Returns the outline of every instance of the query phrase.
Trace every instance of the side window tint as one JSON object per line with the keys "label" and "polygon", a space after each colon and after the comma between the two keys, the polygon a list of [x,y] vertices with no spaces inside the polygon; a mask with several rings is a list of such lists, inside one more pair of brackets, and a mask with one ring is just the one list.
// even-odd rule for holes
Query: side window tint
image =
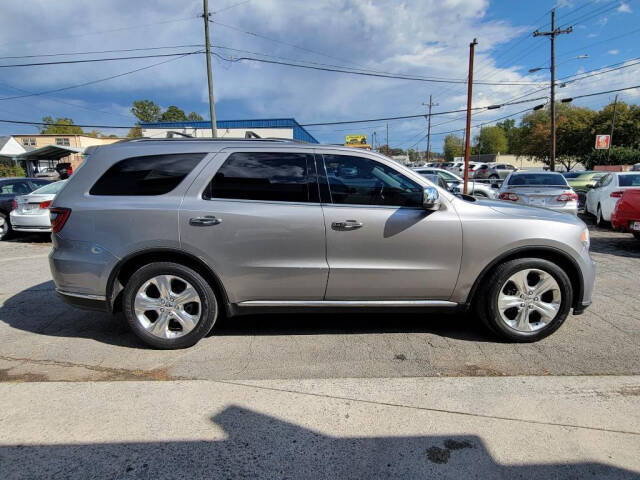
{"label": "side window tint", "polygon": [[174,154],[134,157],[125,159],[111,166],[93,186],[90,191],[90,195],[125,196],[143,196],[160,195],[170,192],[179,185],[182,181],[204,157],[207,153],[192,153],[188,154]]}
{"label": "side window tint", "polygon": [[332,202],[338,204],[377,205],[421,207],[423,198],[423,187],[409,179],[395,170],[381,163],[361,157],[342,155],[324,155],[324,159],[331,193]]}
{"label": "side window tint", "polygon": [[5,183],[1,188],[1,193],[6,194],[14,194],[19,195],[31,193],[31,189],[26,182],[20,181],[18,182]]}
{"label": "side window tint", "polygon": [[[315,175],[308,172],[315,172],[312,155],[295,153],[259,152],[237,152],[230,155],[219,169],[203,194],[204,199],[220,198],[225,199],[240,199],[270,201],[303,202],[308,202],[317,197],[317,186],[315,182]],[[311,189],[315,189],[316,195],[310,195]]]}

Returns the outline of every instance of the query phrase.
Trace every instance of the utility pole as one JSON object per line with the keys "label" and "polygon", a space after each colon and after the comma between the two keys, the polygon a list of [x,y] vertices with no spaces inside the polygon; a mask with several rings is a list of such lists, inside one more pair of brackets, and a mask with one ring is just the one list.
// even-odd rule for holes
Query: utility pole
{"label": "utility pole", "polygon": [[613,135],[616,117],[617,103],[618,95],[616,94],[614,102],[613,114],[611,127],[609,143],[609,146],[607,154],[607,164],[609,164],[612,145]]}
{"label": "utility pole", "polygon": [[386,144],[388,153],[390,153],[389,140],[389,130],[388,121],[386,124]]}
{"label": "utility pole", "polygon": [[533,34],[534,37],[543,36],[550,36],[551,52],[551,103],[550,107],[551,123],[551,148],[550,171],[555,171],[556,147],[556,133],[555,98],[555,36],[562,34],[567,34],[573,31],[572,27],[565,29],[556,29],[555,24],[555,9],[551,9],[551,30],[547,32],[539,32],[537,29]]}
{"label": "utility pole", "polygon": [[469,167],[469,158],[470,150],[469,152],[471,128],[471,112],[472,98],[473,76],[474,48],[478,43],[475,38],[470,44],[468,83],[467,114],[466,123],[465,148],[464,175],[463,193],[467,194],[468,189],[467,188],[469,173],[468,169]]}
{"label": "utility pole", "polygon": [[215,112],[213,89],[211,58],[210,46],[209,21],[208,0],[203,0],[203,13],[205,36],[205,45],[207,69],[208,86],[209,104],[212,134],[212,138],[217,138],[217,128]]}
{"label": "utility pole", "polygon": [[426,159],[426,163],[430,162],[430,143],[431,121],[432,106],[439,106],[438,102],[434,104],[432,101],[432,94],[429,98],[429,103],[427,104],[423,102],[422,105],[428,107],[428,115],[427,120],[428,124],[427,131],[427,138]]}

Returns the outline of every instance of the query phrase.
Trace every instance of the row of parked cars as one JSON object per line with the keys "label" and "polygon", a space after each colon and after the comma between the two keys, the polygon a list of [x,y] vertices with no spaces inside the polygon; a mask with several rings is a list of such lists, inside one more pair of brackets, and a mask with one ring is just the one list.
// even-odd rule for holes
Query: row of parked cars
{"label": "row of parked cars", "polygon": [[[615,229],[633,233],[635,237],[640,239],[640,171],[618,172],[596,171],[583,171],[558,173],[554,172],[527,172],[513,170],[496,189],[494,185],[471,180],[467,184],[467,194],[481,198],[497,199],[554,210],[575,215],[583,208],[585,213],[594,216],[598,227],[610,222]],[[448,170],[440,168],[426,166],[413,169],[431,181],[456,194],[462,193],[464,182],[463,178]]]}
{"label": "row of parked cars", "polygon": [[[510,164],[494,162],[479,162],[469,161],[469,173],[468,178],[481,180],[484,179],[494,180],[505,179],[509,174],[518,170],[518,168]],[[424,167],[435,168],[440,168],[460,176],[464,176],[464,162],[445,162],[441,163],[428,163]]]}

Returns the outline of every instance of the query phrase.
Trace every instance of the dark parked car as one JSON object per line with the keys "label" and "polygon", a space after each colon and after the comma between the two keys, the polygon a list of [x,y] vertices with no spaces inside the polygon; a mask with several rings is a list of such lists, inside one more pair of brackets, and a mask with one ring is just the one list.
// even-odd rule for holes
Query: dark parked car
{"label": "dark parked car", "polygon": [[51,182],[41,178],[23,178],[15,177],[13,178],[0,178],[0,219],[5,220],[0,227],[0,239],[7,238],[12,232],[12,228],[10,222],[9,214],[13,207],[12,203],[15,197],[28,194],[37,189]]}

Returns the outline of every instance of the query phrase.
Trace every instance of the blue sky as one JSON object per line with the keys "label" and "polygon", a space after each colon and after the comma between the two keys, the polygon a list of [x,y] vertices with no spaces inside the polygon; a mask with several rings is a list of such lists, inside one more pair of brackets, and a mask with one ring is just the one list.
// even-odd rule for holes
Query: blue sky
{"label": "blue sky", "polygon": [[[556,6],[558,25],[574,25],[573,33],[557,37],[558,78],[569,76],[640,57],[639,1],[580,0],[541,1],[436,0],[390,1],[376,0],[320,0],[314,3],[300,0],[210,0],[213,16],[214,74],[217,118],[223,119],[296,117],[300,124],[421,114],[430,94],[434,95],[434,112],[465,108],[467,86],[369,77],[234,60],[241,56],[335,65],[425,77],[464,80],[467,72],[468,44],[474,37],[478,39],[475,80],[512,83],[508,85],[475,85],[473,105],[484,106],[517,98],[532,99],[549,95],[544,87],[550,75],[546,69],[529,75],[528,69],[549,65],[549,39],[531,37],[532,30],[549,28],[549,10]],[[0,65],[43,61],[197,51],[204,38],[200,0],[167,1],[9,0],[3,5],[0,32]],[[135,121],[129,111],[132,100],[148,98],[165,107],[173,104],[208,117],[205,63],[203,54],[180,58],[171,57],[66,65],[0,68],[0,119],[39,120],[46,115],[72,117],[77,124],[129,125]],[[638,84],[639,65],[567,84],[557,92],[560,98]],[[425,119],[389,121],[390,146],[424,148]],[[322,142],[340,143],[348,133],[386,134],[386,121],[363,124],[308,128]],[[440,150],[444,132],[465,126],[461,114],[433,117],[433,149]],[[473,124],[491,121],[546,101],[542,100],[474,114]],[[22,56],[171,46],[194,45],[161,50],[31,58],[5,58]],[[54,93],[11,99],[5,97],[50,91],[108,77],[162,62],[166,63],[114,79]],[[577,100],[574,104],[598,108],[612,101],[613,94]],[[0,124],[0,134],[36,132],[34,126]],[[621,93],[623,101],[638,102],[640,89]],[[107,133],[123,133],[127,130],[101,130]]]}

